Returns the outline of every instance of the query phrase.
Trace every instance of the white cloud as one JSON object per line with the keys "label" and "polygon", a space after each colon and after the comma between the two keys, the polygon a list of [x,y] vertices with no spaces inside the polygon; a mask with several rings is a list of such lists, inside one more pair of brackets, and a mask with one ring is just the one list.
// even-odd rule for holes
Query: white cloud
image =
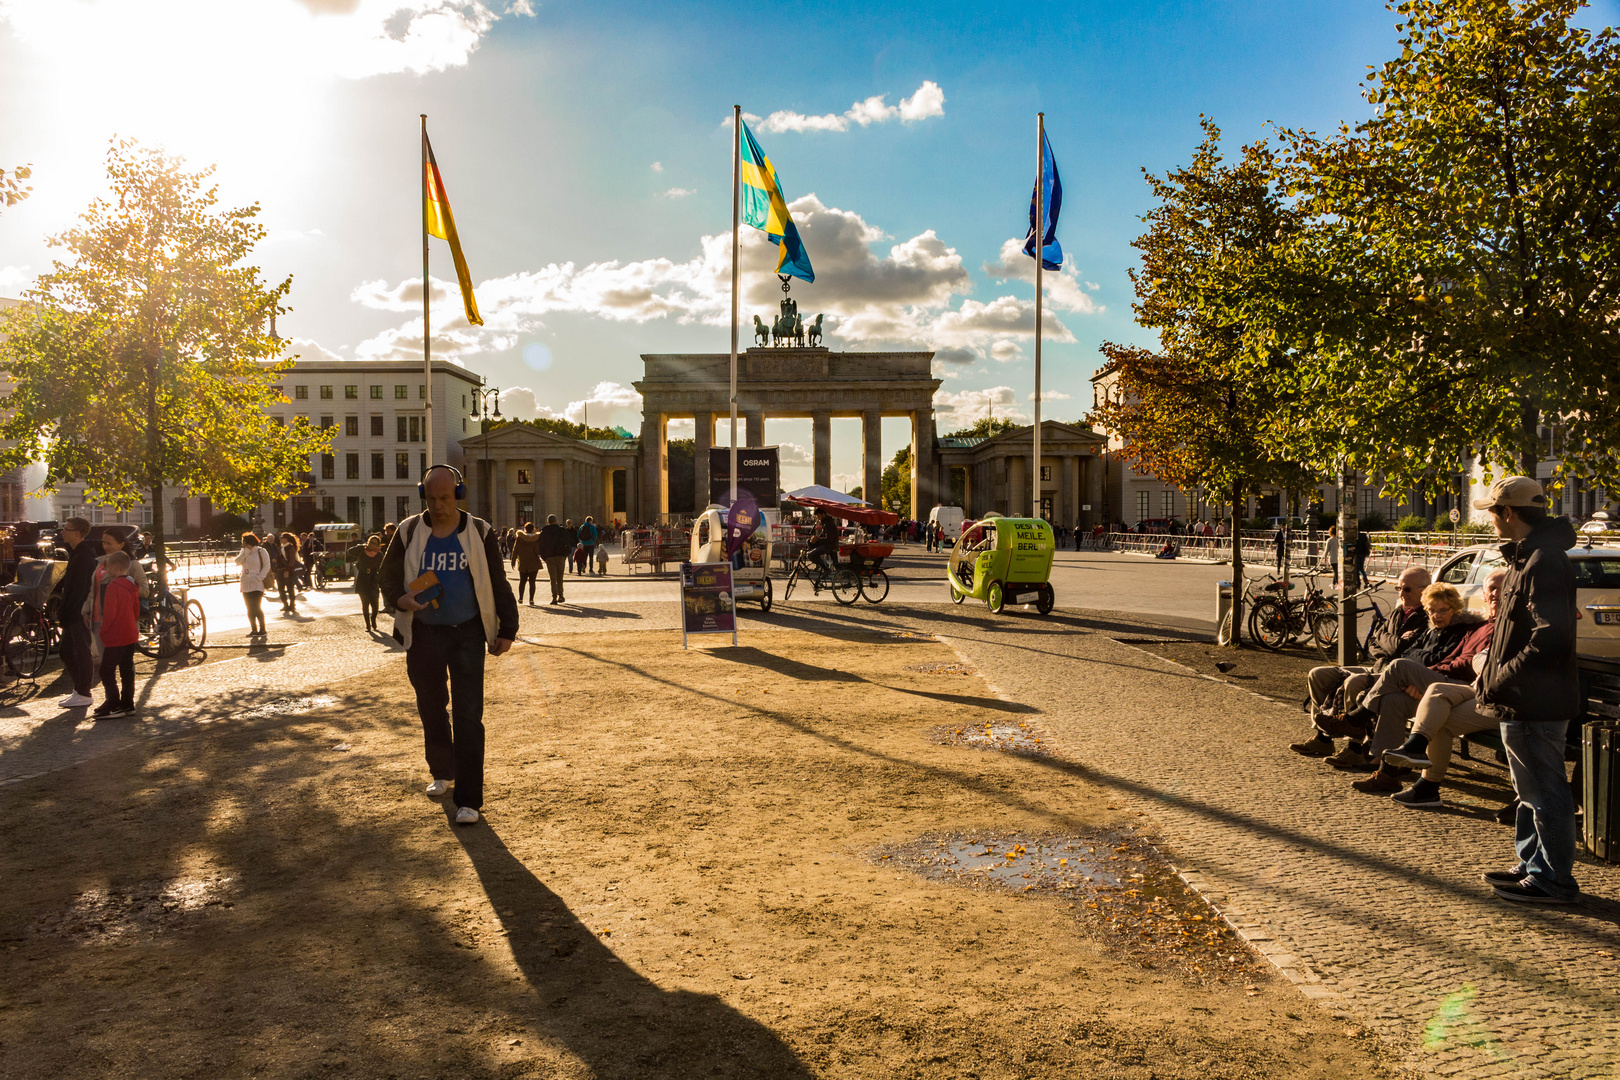
{"label": "white cloud", "polygon": [[696,193],[696,189],[674,187],[669,189],[662,193],[664,197],[671,198],[680,198],[692,195]]}
{"label": "white cloud", "polygon": [[778,110],[762,120],[751,114],[744,114],[749,123],[758,121],[761,129],[771,132],[846,131],[852,123],[863,127],[896,119],[907,123],[944,115],[944,94],[938,84],[925,80],[916,92],[896,105],[885,104],[885,95],[876,95],[855,103],[842,114],[807,115],[789,110]]}
{"label": "white cloud", "polygon": [[779,463],[785,467],[813,465],[813,455],[809,449],[796,443],[782,442],[779,446]]}
{"label": "white cloud", "polygon": [[831,486],[838,491],[847,492],[856,487],[862,485],[862,478],[860,474],[840,473],[832,473],[831,478]]}
{"label": "white cloud", "polygon": [[[1042,389],[1042,402],[1070,400],[1072,395],[1059,391]],[[1032,391],[1026,396],[1026,400],[1034,401],[1034,392]]]}
{"label": "white cloud", "polygon": [[[1062,269],[1058,271],[1047,271],[1042,275],[1048,308],[1088,315],[1103,313],[1107,308],[1097,304],[1083,289],[1072,255],[1066,255]],[[982,270],[985,274],[998,280],[1016,280],[1028,282],[1033,285],[1035,274],[1034,259],[1022,253],[1023,238],[1015,238],[1004,241],[996,262],[983,264]]]}
{"label": "white cloud", "polygon": [[1031,417],[1019,408],[1013,388],[1003,385],[984,389],[953,392],[942,389],[936,392],[934,399],[937,427],[942,433],[967,427],[978,421],[992,416],[999,419],[1008,418],[1028,423]]}
{"label": "white cloud", "polygon": [[1016,342],[1009,339],[1002,339],[995,342],[989,350],[990,356],[996,360],[1005,363],[1020,359],[1023,355],[1021,346]]}
{"label": "white cloud", "polygon": [[1087,281],[1083,284],[1088,291],[1098,291],[1100,288],[1100,284],[1093,282]]}
{"label": "white cloud", "polygon": [[29,266],[8,266],[0,267],[0,295],[15,297],[33,286],[36,277]]}
{"label": "white cloud", "polygon": [[344,358],[313,340],[295,337],[289,340],[283,357],[297,356],[306,361],[341,362]]}
{"label": "white cloud", "polygon": [[602,381],[584,398],[568,402],[562,409],[556,409],[541,402],[535,391],[527,387],[514,387],[502,389],[499,398],[503,414],[522,421],[540,418],[565,419],[578,424],[588,417],[591,427],[612,426],[614,412],[621,410],[640,411],[642,398],[634,389],[615,382]]}
{"label": "white cloud", "polygon": [[658,173],[663,173],[664,168],[661,162],[656,161],[651,164],[651,171]]}

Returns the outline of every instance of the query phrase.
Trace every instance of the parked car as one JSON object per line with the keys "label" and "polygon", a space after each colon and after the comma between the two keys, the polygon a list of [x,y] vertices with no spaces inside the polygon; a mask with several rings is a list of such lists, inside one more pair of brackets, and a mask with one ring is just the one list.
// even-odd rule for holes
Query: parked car
{"label": "parked car", "polygon": [[1606,512],[1598,511],[1587,521],[1580,526],[1577,531],[1582,537],[1601,537],[1620,533],[1620,523],[1612,522]]}
{"label": "parked car", "polygon": [[[1620,546],[1598,546],[1589,540],[1567,552],[1574,565],[1577,588],[1577,650],[1580,656],[1620,658]],[[1484,582],[1492,570],[1505,564],[1497,544],[1469,546],[1444,562],[1434,577],[1436,581],[1454,585],[1463,596],[1469,607],[1478,610],[1483,608],[1482,594]]]}

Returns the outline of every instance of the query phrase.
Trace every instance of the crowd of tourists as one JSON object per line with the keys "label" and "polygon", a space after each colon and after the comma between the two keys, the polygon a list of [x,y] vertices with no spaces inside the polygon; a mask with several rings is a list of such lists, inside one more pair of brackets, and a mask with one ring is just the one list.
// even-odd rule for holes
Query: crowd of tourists
{"label": "crowd of tourists", "polygon": [[1573,874],[1576,823],[1574,795],[1565,774],[1566,735],[1583,710],[1576,660],[1576,598],[1574,570],[1567,553],[1577,538],[1568,520],[1549,516],[1542,487],[1527,477],[1507,477],[1474,507],[1488,511],[1502,540],[1505,563],[1484,582],[1484,613],[1469,612],[1456,587],[1432,581],[1428,570],[1412,565],[1397,577],[1398,604],[1372,638],[1365,666],[1319,666],[1308,673],[1306,701],[1312,728],[1290,749],[1343,771],[1363,774],[1350,785],[1360,792],[1388,795],[1397,806],[1410,809],[1439,808],[1454,741],[1489,731],[1499,737],[1516,797],[1501,817],[1515,826],[1517,862],[1511,869],[1483,874],[1498,896],[1522,902],[1568,903],[1580,892]]}

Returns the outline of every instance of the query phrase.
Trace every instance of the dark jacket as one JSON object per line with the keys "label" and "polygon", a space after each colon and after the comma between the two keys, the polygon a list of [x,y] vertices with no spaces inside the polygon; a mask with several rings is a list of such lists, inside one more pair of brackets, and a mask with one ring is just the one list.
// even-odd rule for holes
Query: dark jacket
{"label": "dark jacket", "polygon": [[1487,650],[1494,628],[1494,620],[1488,620],[1474,612],[1464,611],[1454,617],[1452,626],[1462,622],[1467,626],[1467,632],[1449,656],[1438,663],[1428,665],[1431,669],[1448,678],[1462,682],[1472,682],[1474,677],[1472,662],[1475,655]]}
{"label": "dark jacket", "polygon": [[526,532],[518,532],[512,542],[511,559],[521,573],[537,573],[541,567],[541,533],[530,533]]}
{"label": "dark jacket", "polygon": [[380,547],[375,555],[369,555],[364,544],[351,546],[344,555],[355,566],[355,592],[376,591],[380,586],[380,568],[385,553]]}
{"label": "dark jacket", "polygon": [[558,523],[549,523],[540,529],[539,536],[540,554],[542,558],[566,557],[572,554],[575,541],[573,531]]}
{"label": "dark jacket", "polygon": [[1404,654],[1405,658],[1435,670],[1453,656],[1462,643],[1482,620],[1476,613],[1461,612],[1456,614],[1448,625],[1443,629],[1428,628]]}
{"label": "dark jacket", "polygon": [[61,610],[63,619],[80,619],[83,606],[89,597],[101,549],[100,543],[94,544],[82,540],[70,551],[61,585]]}
{"label": "dark jacket", "polygon": [[1373,636],[1369,646],[1369,655],[1375,666],[1380,668],[1392,660],[1409,654],[1410,650],[1421,640],[1428,629],[1428,615],[1421,606],[1411,612],[1406,612],[1404,608],[1397,607]]}
{"label": "dark jacket", "polygon": [[[494,530],[484,523],[482,529],[478,529],[479,522],[474,522],[474,533],[482,532],[486,561],[495,608],[498,638],[515,641],[519,624],[518,606],[499,551],[499,542]],[[413,520],[419,521],[417,528],[429,528],[425,513],[401,523],[383,555],[379,575],[385,609],[393,610],[399,597],[405,593],[407,583],[418,575],[414,568],[408,579],[405,572],[405,550],[408,542],[406,523]],[[467,527],[470,514],[461,510],[457,525],[457,533]]]}
{"label": "dark jacket", "polygon": [[1353,553],[1355,559],[1359,561],[1367,559],[1371,553],[1370,540],[1366,533],[1358,531],[1354,542]]}
{"label": "dark jacket", "polygon": [[1576,719],[1582,711],[1577,664],[1577,612],[1574,570],[1566,551],[1576,543],[1575,531],[1566,518],[1547,519],[1522,540],[1505,544],[1500,549],[1507,563],[1498,614],[1484,668],[1481,672],[1477,700],[1480,713],[1504,721],[1556,722]]}

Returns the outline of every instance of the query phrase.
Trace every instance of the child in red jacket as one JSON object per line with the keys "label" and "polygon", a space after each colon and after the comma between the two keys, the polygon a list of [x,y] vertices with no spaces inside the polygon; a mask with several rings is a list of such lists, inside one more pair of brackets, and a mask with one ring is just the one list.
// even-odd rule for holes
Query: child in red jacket
{"label": "child in red jacket", "polygon": [[[92,594],[93,607],[89,619],[102,647],[100,673],[107,700],[92,713],[96,718],[117,718],[134,713],[133,685],[134,677],[133,655],[138,638],[139,592],[137,585],[129,575],[130,556],[124,551],[113,551],[106,556],[94,579]],[[117,679],[122,676],[123,691],[120,696]]]}

